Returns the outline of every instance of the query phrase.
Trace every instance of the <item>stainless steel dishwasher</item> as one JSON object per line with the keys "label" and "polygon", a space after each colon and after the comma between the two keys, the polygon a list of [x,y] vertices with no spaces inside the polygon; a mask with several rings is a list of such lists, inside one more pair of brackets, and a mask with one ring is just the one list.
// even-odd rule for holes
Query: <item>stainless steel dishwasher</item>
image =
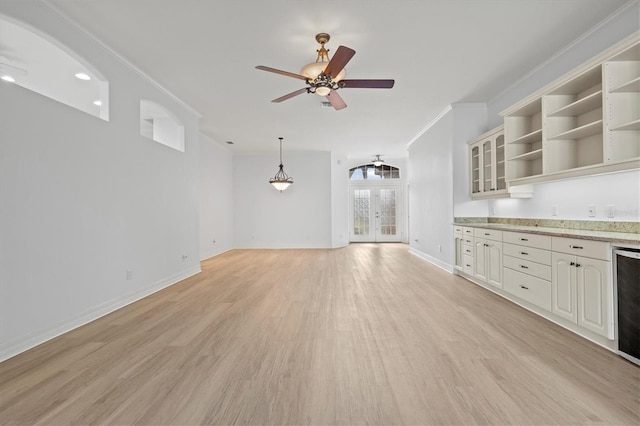
{"label": "stainless steel dishwasher", "polygon": [[621,248],[614,250],[614,262],[615,280],[617,324],[617,350],[620,355],[634,363],[640,365],[640,249],[625,249]]}

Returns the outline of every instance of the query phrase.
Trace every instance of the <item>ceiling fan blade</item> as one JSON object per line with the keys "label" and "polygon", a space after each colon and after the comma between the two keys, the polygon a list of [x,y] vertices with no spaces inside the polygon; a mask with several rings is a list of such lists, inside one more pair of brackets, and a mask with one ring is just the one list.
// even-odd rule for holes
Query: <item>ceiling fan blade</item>
{"label": "ceiling fan blade", "polygon": [[331,104],[336,110],[340,110],[346,108],[347,106],[346,104],[339,94],[334,90],[333,90],[326,96],[325,96]]}
{"label": "ceiling fan blade", "polygon": [[307,88],[303,88],[296,91],[290,93],[278,98],[272,100],[271,102],[276,103],[278,103],[296,96],[300,94],[305,93],[307,92]]}
{"label": "ceiling fan blade", "polygon": [[286,71],[280,70],[273,68],[260,65],[255,67],[257,69],[270,72],[299,79],[307,81],[307,77],[297,74]]}
{"label": "ceiling fan blade", "polygon": [[342,70],[355,54],[355,50],[349,48],[344,46],[339,46],[332,58],[327,65],[324,72],[325,75],[330,75],[335,78]]}
{"label": "ceiling fan blade", "polygon": [[388,89],[394,87],[394,80],[382,80],[360,79],[344,79],[346,80],[341,80],[340,84],[345,88],[377,88]]}

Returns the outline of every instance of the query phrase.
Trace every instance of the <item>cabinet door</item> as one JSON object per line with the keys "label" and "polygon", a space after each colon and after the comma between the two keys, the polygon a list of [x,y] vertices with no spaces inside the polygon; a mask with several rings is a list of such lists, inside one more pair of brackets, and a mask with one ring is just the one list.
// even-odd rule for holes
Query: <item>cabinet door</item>
{"label": "cabinet door", "polygon": [[486,252],[485,247],[487,244],[487,240],[483,239],[474,239],[474,276],[483,281],[486,281],[487,275],[486,266],[487,268]]}
{"label": "cabinet door", "polygon": [[470,183],[471,195],[478,194],[482,193],[483,185],[482,181],[483,179],[482,172],[482,168],[481,147],[480,143],[475,143],[470,146]]}
{"label": "cabinet door", "polygon": [[488,247],[485,247],[487,260],[486,272],[487,276],[487,282],[492,285],[497,287],[502,288],[502,243],[488,241]]}
{"label": "cabinet door", "polygon": [[503,131],[496,134],[494,142],[495,174],[495,186],[496,190],[506,190],[505,169],[505,140]]}
{"label": "cabinet door", "polygon": [[577,307],[576,280],[575,276],[577,267],[575,269],[576,260],[575,256],[554,252],[552,255],[552,312],[557,315],[573,322],[577,324]]}
{"label": "cabinet door", "polygon": [[482,171],[482,175],[483,179],[482,184],[482,192],[487,193],[495,190],[495,177],[494,162],[493,158],[495,154],[494,145],[494,139],[489,139],[482,142],[481,149]]}
{"label": "cabinet door", "polygon": [[610,269],[610,262],[603,261],[586,258],[577,257],[576,262],[578,313],[578,324],[581,326],[606,337],[612,338],[612,331],[610,325],[609,293],[610,281],[609,277]]}
{"label": "cabinet door", "polygon": [[454,264],[455,268],[461,270],[463,266],[463,238],[464,237],[460,236],[459,237],[455,237],[454,241],[455,253],[455,262]]}

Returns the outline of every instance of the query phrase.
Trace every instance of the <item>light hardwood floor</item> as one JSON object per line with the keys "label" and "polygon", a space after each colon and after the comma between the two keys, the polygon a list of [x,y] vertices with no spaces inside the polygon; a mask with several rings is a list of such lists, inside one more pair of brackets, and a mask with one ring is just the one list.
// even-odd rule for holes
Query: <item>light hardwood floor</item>
{"label": "light hardwood floor", "polygon": [[202,273],[0,364],[0,424],[375,424],[640,424],[640,369],[621,358],[461,278],[449,274],[409,254],[404,244],[356,244],[337,250],[236,250],[203,262]]}

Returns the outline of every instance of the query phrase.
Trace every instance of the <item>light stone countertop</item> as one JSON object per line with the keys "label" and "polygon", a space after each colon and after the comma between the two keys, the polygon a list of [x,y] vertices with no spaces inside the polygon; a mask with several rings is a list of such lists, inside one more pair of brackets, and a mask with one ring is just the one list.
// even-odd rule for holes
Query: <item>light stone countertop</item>
{"label": "light stone countertop", "polygon": [[476,223],[458,222],[453,225],[460,226],[518,232],[555,236],[559,237],[576,238],[600,241],[607,241],[613,243],[618,243],[636,245],[640,248],[640,234],[635,233],[615,232],[563,228],[549,227],[527,226],[498,223]]}

